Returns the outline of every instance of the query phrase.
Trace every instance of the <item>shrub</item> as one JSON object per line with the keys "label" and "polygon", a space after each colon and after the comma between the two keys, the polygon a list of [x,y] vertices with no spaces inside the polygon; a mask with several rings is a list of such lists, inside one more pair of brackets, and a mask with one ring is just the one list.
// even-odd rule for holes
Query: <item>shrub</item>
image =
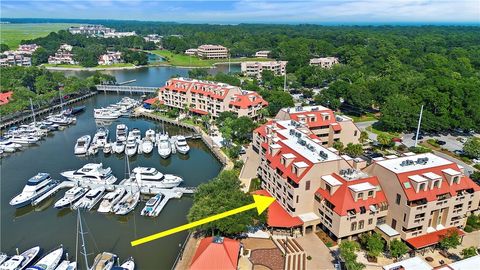
{"label": "shrub", "polygon": [[466,225],[464,229],[465,232],[469,233],[473,232],[473,228],[471,226],[467,225]]}
{"label": "shrub", "polygon": [[408,149],[412,152],[417,154],[426,153],[432,152],[432,150],[428,148],[420,146],[416,146],[418,147],[411,147]]}
{"label": "shrub", "polygon": [[312,258],[309,254],[307,257],[307,260],[311,260]]}

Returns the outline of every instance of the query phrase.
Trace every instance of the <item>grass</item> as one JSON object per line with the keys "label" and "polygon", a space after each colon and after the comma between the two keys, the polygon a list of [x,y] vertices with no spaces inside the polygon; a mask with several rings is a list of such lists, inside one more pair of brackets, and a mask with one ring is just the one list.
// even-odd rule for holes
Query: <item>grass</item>
{"label": "grass", "polygon": [[[208,59],[210,60],[201,59],[196,56],[190,56],[182,54],[177,54],[167,50],[154,50],[150,52],[158,55],[165,59],[167,63],[174,66],[195,67],[210,67],[217,63],[224,62],[228,62],[228,59]],[[231,63],[235,62],[256,61],[268,61],[272,59],[260,58],[231,58],[230,61]]]}
{"label": "grass", "polygon": [[10,49],[16,49],[22,40],[27,40],[45,36],[52,32],[56,32],[63,29],[66,29],[71,26],[75,26],[77,24],[55,23],[35,23],[30,24],[0,24],[0,42],[8,45]]}
{"label": "grass", "polygon": [[71,68],[84,68],[80,65],[64,64],[43,64],[43,66],[48,67],[54,67]]}
{"label": "grass", "polygon": [[375,116],[375,115],[371,113],[367,113],[367,114],[360,116],[349,115],[347,114],[348,117],[352,118],[354,122],[359,123],[357,122],[361,122],[374,121],[379,119]]}
{"label": "grass", "polygon": [[400,137],[400,134],[396,132],[392,132],[382,131],[377,129],[372,126],[370,126],[365,129],[377,135],[384,134],[391,137]]}

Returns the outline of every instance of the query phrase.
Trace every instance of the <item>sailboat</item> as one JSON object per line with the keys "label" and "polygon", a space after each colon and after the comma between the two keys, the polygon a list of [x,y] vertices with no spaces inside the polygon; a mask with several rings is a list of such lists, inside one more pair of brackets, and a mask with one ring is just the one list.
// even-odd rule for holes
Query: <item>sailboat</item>
{"label": "sailboat", "polygon": [[[115,214],[120,215],[125,215],[129,213],[133,210],[134,210],[140,199],[140,187],[139,187],[137,182],[134,182],[137,184],[135,185],[126,186],[126,193],[122,199],[116,204],[113,206],[112,210]],[[126,155],[126,164],[128,177],[127,180],[131,178],[130,174],[130,170],[129,161],[128,155]]]}

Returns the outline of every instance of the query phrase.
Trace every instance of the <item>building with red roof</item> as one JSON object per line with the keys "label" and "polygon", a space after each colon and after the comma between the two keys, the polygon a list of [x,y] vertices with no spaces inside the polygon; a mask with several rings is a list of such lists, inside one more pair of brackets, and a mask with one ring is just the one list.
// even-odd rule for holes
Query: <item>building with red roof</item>
{"label": "building with red roof", "polygon": [[214,237],[208,237],[201,240],[199,246],[198,246],[190,264],[190,270],[236,270],[238,265],[239,256],[241,248],[240,242],[232,239],[216,236]]}
{"label": "building with red roof", "polygon": [[9,103],[13,94],[13,92],[11,91],[2,93],[0,91],[0,106]]}
{"label": "building with red roof", "polygon": [[275,119],[284,120],[294,120],[307,126],[313,133],[319,137],[323,145],[332,146],[335,141],[341,141],[345,146],[349,143],[359,143],[360,131],[349,117],[342,115],[335,115],[331,109],[321,106],[297,106],[299,107],[288,108],[284,108],[279,111]]}
{"label": "building with red roof", "polygon": [[239,116],[246,116],[255,119],[259,117],[261,108],[268,106],[268,102],[263,99],[259,94],[255,92],[242,90],[238,87],[229,85],[224,83],[197,80],[184,78],[175,78],[166,82],[166,86],[160,88],[158,97],[166,106],[182,109],[187,105],[192,113],[203,115],[210,115],[215,118],[222,112],[229,111],[235,112]]}
{"label": "building with red roof", "polygon": [[[427,241],[435,234],[445,229],[465,226],[467,216],[473,212],[478,211],[480,204],[480,187],[465,175],[463,168],[455,163],[431,153],[411,155],[386,159],[378,159],[364,170],[376,176],[386,195],[389,206],[389,212],[386,223],[399,232],[401,237],[409,243],[410,239],[416,238],[421,240],[414,240],[412,246],[416,248],[422,248],[416,242],[427,242],[433,245],[435,241]],[[425,237],[427,240],[423,240],[416,237]]]}

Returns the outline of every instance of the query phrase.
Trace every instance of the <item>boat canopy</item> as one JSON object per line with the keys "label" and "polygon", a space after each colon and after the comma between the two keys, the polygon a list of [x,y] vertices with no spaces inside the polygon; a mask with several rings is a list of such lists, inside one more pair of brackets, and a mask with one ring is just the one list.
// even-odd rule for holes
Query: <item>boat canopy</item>
{"label": "boat canopy", "polygon": [[47,173],[38,173],[38,174],[34,176],[27,181],[27,185],[31,185],[32,186],[36,185],[41,182],[45,181],[46,179],[50,178],[50,175]]}

